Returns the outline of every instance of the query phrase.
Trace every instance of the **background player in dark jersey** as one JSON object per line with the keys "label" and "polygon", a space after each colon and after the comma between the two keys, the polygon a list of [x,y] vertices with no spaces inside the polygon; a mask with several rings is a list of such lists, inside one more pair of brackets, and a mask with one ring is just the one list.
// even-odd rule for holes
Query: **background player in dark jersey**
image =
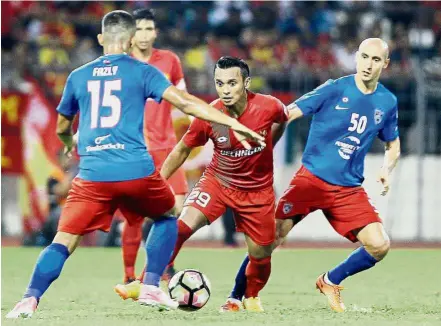
{"label": "background player in dark jersey", "polygon": [[[282,242],[292,228],[308,214],[318,209],[322,210],[332,227],[341,235],[354,242],[358,241],[363,245],[357,249],[343,262],[317,279],[316,286],[327,298],[332,309],[342,313],[345,309],[340,293],[342,289],[340,283],[349,276],[368,269],[384,258],[390,248],[390,242],[378,213],[361,185],[363,181],[364,159],[374,139],[378,136],[385,144],[385,152],[384,163],[380,170],[379,179],[383,186],[381,194],[386,195],[389,190],[389,177],[400,155],[400,145],[397,121],[398,111],[396,97],[378,81],[382,71],[389,63],[388,45],[382,40],[374,37],[361,42],[356,57],[357,74],[331,80],[303,96],[289,106],[290,122],[304,115],[314,115],[302,161],[302,166],[279,201],[276,210],[278,244]],[[243,288],[247,258],[238,272],[232,298],[241,299],[244,293]]]}
{"label": "background player in dark jersey", "polygon": [[35,312],[40,298],[59,275],[67,258],[75,250],[83,235],[99,229],[108,232],[114,212],[118,208],[123,212],[129,223],[134,223],[141,216],[154,217],[156,226],[147,241],[146,248],[149,263],[139,299],[140,304],[175,309],[178,304],[161,290],[158,285],[174,246],[177,234],[177,223],[173,217],[174,197],[170,188],[156,170],[151,157],[146,148],[142,132],[145,102],[149,97],[159,102],[163,98],[186,113],[231,127],[247,149],[252,147],[244,139],[248,137],[259,142],[261,146],[265,145],[263,137],[240,124],[237,120],[227,116],[197,98],[177,89],[155,68],[130,57],[125,53],[129,48],[136,29],[135,19],[129,13],[122,11],[113,11],[104,16],[102,23],[102,34],[98,35],[99,43],[103,46],[105,55],[73,71],[69,76],[58,109],[57,133],[69,153],[75,145],[72,130],[73,119],[80,111],[78,145],[80,160],[79,173],[73,183],[61,215],[58,230],[52,244],[43,250],[37,262],[24,298],[7,314],[6,318],[30,317]]}
{"label": "background player in dark jersey", "polygon": [[[174,86],[181,90],[186,90],[185,82],[181,63],[177,55],[171,51],[153,48],[154,43],[157,36],[157,32],[154,14],[151,9],[138,9],[133,14],[137,25],[131,54],[134,58],[158,68]],[[166,158],[177,142],[171,115],[172,105],[166,101],[159,103],[148,99],[145,106],[144,125],[144,135],[147,148],[152,157],[157,169],[160,170]],[[138,224],[130,225],[125,221],[121,237],[124,267],[124,282],[128,283],[135,280],[135,264],[138,251],[143,235],[142,227],[144,220],[140,219]],[[175,204],[176,214],[178,217],[182,209],[185,194],[189,191],[184,170],[180,167],[168,181],[175,195]],[[148,218],[146,228],[150,227],[152,221]],[[139,277],[142,281],[144,275]]]}
{"label": "background player in dark jersey", "polygon": [[[269,277],[271,269],[271,253],[275,235],[273,172],[272,130],[273,125],[285,122],[288,118],[285,106],[277,99],[271,96],[252,93],[247,90],[250,82],[249,69],[245,61],[231,57],[221,57],[216,64],[214,74],[217,93],[220,98],[212,103],[220,111],[230,115],[265,137],[267,147],[256,146],[250,149],[246,149],[233,139],[228,129],[216,123],[207,123],[199,119],[195,119],[182,139],[167,158],[160,173],[167,179],[183,164],[194,147],[203,146],[210,138],[214,144],[214,153],[212,161],[185,201],[183,211],[178,221],[178,239],[171,261],[171,265],[186,239],[200,228],[213,222],[223,214],[227,206],[233,210],[238,231],[244,232],[250,257],[250,263],[246,271],[247,279],[247,290],[245,294],[244,306],[250,311],[263,311],[258,293],[265,285]],[[127,285],[117,285],[116,290],[124,297],[136,298],[138,284],[134,283]]]}

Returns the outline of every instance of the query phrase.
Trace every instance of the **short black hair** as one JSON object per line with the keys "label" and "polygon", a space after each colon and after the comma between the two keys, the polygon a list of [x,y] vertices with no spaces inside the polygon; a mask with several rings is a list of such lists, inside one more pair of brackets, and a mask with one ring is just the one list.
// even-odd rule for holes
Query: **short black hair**
{"label": "short black hair", "polygon": [[142,20],[142,19],[154,21],[153,22],[156,24],[155,14],[153,10],[148,8],[141,8],[143,9],[138,9],[133,12],[133,17],[134,15],[135,20]]}
{"label": "short black hair", "polygon": [[241,74],[244,80],[250,76],[250,72],[248,64],[242,59],[236,57],[228,56],[224,56],[217,60],[214,70],[217,68],[222,69],[226,69],[236,67],[240,68]]}
{"label": "short black hair", "polygon": [[104,32],[115,33],[115,27],[121,30],[125,30],[129,31],[132,29],[136,29],[136,23],[134,17],[129,13],[125,11],[121,10],[116,10],[108,13],[103,17],[102,22],[102,31]]}

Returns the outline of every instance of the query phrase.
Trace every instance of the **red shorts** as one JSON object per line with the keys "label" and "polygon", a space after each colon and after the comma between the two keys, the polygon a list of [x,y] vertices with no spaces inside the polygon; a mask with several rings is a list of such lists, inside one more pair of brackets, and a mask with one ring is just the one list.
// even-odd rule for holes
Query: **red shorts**
{"label": "red shorts", "polygon": [[351,231],[358,229],[375,222],[382,222],[376,209],[371,203],[363,187],[359,186],[353,187],[345,187],[330,184],[314,175],[302,166],[291,181],[290,185],[278,202],[276,210],[276,219],[285,219],[297,216],[301,218],[316,210],[322,210],[332,227],[340,234],[353,242],[358,242],[357,238]]}
{"label": "red shorts", "polygon": [[203,176],[190,193],[184,202],[184,206],[190,206],[194,207],[203,213],[211,223],[220,217],[225,211],[227,206],[233,210],[237,231],[245,233],[256,243],[263,246],[273,243],[275,239],[275,220],[274,216],[275,202],[275,196],[273,186],[259,191],[244,191],[235,189],[221,185],[214,176]]}
{"label": "red shorts", "polygon": [[76,178],[74,179],[65,204],[62,211],[58,227],[58,231],[82,235],[97,230],[108,232],[110,229],[112,218],[116,210],[120,209],[130,225],[138,224],[140,219],[146,216],[154,217],[162,215],[173,208],[175,202],[173,193],[166,181],[156,171],[151,175],[144,178],[126,181],[114,182],[94,182]]}
{"label": "red shorts", "polygon": [[[181,166],[167,181],[173,190],[176,195],[185,195],[188,191],[188,185],[186,179],[185,172]],[[149,151],[154,161],[157,170],[160,171],[161,168],[165,160],[172,150],[172,147],[167,149],[163,149],[159,150]]]}

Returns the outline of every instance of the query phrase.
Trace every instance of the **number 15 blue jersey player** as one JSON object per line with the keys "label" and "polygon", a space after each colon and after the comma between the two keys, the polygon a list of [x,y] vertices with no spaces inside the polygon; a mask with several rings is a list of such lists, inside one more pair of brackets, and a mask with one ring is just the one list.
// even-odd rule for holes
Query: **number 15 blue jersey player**
{"label": "number 15 blue jersey player", "polygon": [[174,248],[177,235],[177,225],[174,215],[174,196],[170,188],[156,170],[150,154],[146,150],[143,134],[144,103],[149,97],[159,103],[163,98],[182,111],[201,119],[222,124],[231,128],[244,147],[250,148],[247,138],[264,145],[264,138],[206,103],[173,86],[159,70],[126,55],[136,30],[135,19],[126,11],[113,11],[104,16],[102,23],[102,34],[98,35],[99,43],[103,46],[105,55],[73,71],[68,78],[62,99],[57,109],[59,114],[57,132],[69,152],[75,145],[72,133],[72,120],[80,112],[78,144],[78,152],[80,156],[80,171],[73,183],[59,221],[58,232],[51,245],[43,250],[37,262],[24,297],[6,317],[10,318],[29,317],[34,313],[41,297],[52,283],[60,274],[66,260],[75,249],[83,235],[96,230],[109,231],[113,214],[119,207],[129,223],[134,223],[138,216],[148,216],[156,220],[145,248],[149,262],[139,299],[140,304],[175,310],[178,304],[172,300],[157,286]]}

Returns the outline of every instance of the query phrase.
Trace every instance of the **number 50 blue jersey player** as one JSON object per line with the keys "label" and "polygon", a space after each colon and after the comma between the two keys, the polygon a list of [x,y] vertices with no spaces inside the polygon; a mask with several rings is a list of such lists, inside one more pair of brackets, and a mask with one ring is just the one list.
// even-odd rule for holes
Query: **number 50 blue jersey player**
{"label": "number 50 blue jersey player", "polygon": [[122,11],[113,11],[104,16],[102,23],[102,34],[98,35],[98,40],[103,47],[105,55],[73,71],[68,78],[62,99],[57,109],[59,113],[57,133],[69,152],[75,144],[72,134],[72,122],[75,115],[80,112],[78,146],[80,158],[80,171],[73,183],[59,221],[58,232],[51,245],[43,250],[37,262],[24,297],[6,317],[10,318],[31,317],[41,297],[53,281],[58,278],[66,260],[75,249],[83,235],[96,230],[109,231],[113,214],[119,207],[129,223],[136,223],[137,216],[148,216],[154,219],[155,223],[146,245],[147,256],[149,262],[139,300],[140,304],[175,310],[178,304],[172,300],[158,287],[160,277],[163,273],[175,245],[177,234],[177,225],[174,215],[174,196],[170,188],[156,170],[150,155],[147,151],[143,135],[144,105],[148,97],[159,102],[163,98],[186,113],[208,121],[219,123],[230,127],[244,147],[249,148],[246,137],[264,145],[264,138],[202,101],[174,87],[159,70],[126,55],[136,30],[135,20],[129,13]]}
{"label": "number 50 blue jersey player", "polygon": [[[380,171],[380,180],[383,186],[382,195],[386,194],[389,189],[389,175],[396,163],[400,152],[400,146],[397,122],[397,98],[378,81],[382,71],[389,64],[388,45],[382,39],[367,39],[361,43],[356,56],[357,70],[356,74],[329,81],[299,99],[288,107],[291,121],[305,115],[313,115],[308,140],[303,155],[302,166],[279,201],[276,209],[277,229],[277,243],[281,242],[295,225],[310,213],[316,210],[321,210],[337,233],[354,242],[359,241],[362,245],[337,267],[319,276],[316,283],[317,288],[326,295],[332,309],[341,313],[345,308],[340,293],[342,288],[340,284],[345,278],[370,268],[385,257],[389,249],[389,240],[378,213],[361,185],[363,181],[364,159],[374,139],[378,136],[385,144],[386,151],[383,166]],[[240,269],[236,279],[236,284],[230,297],[221,309],[224,311],[236,311],[242,298],[247,261],[247,257]]]}

